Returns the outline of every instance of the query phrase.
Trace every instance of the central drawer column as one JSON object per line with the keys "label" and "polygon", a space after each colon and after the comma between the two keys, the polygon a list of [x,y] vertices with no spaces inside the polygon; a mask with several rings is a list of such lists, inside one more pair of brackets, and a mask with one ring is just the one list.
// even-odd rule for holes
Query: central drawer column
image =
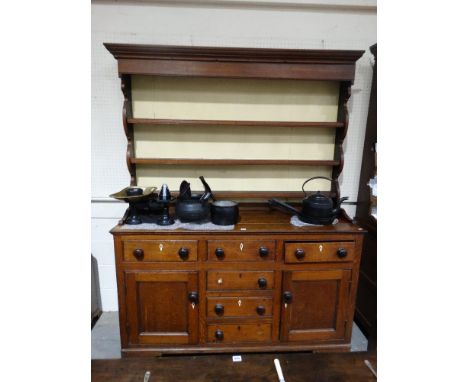
{"label": "central drawer column", "polygon": [[[255,240],[250,238],[245,240],[208,240],[207,245],[207,259],[210,264],[210,268],[207,272],[206,281],[207,294],[206,303],[206,315],[207,319],[206,342],[213,344],[220,344],[272,342],[273,291],[275,284],[275,274],[273,268],[276,248],[274,240]],[[271,269],[256,269],[256,263],[272,265]],[[230,268],[216,269],[216,264],[232,264]]]}

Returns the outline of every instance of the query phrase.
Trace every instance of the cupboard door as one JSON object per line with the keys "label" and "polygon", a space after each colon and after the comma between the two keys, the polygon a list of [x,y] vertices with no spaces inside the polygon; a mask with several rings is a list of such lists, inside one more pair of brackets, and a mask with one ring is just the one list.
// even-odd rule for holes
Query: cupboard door
{"label": "cupboard door", "polygon": [[282,341],[336,340],[344,338],[345,330],[345,320],[351,271],[339,269],[337,270],[297,271],[288,271],[283,273],[282,317],[281,328]]}
{"label": "cupboard door", "polygon": [[126,277],[127,327],[130,344],[193,344],[198,342],[198,313],[199,309],[198,282],[197,272],[156,271],[150,272],[127,272]]}

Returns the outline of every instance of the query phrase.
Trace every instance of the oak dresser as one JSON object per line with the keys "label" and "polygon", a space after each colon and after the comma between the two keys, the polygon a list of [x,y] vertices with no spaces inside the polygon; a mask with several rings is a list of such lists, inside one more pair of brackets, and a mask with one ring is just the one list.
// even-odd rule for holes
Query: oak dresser
{"label": "oak dresser", "polygon": [[[144,187],[168,183],[173,192],[184,178],[194,183],[199,175],[205,175],[218,199],[228,199],[241,201],[240,222],[230,231],[191,231],[180,229],[148,229],[118,225],[111,232],[114,237],[122,355],[150,355],[170,353],[196,353],[286,351],[349,351],[362,244],[363,230],[351,222],[342,210],[338,223],[328,226],[293,226],[289,214],[269,208],[266,201],[274,196],[296,204],[303,196],[299,185],[310,176],[325,176],[337,180],[343,169],[343,145],[348,125],[348,103],[355,72],[355,62],[364,52],[353,51],[184,47],[114,44],[104,44],[117,60],[123,95],[123,123],[127,144],[126,159],[132,185]],[[317,182],[316,187],[337,201],[340,196],[339,182]]]}

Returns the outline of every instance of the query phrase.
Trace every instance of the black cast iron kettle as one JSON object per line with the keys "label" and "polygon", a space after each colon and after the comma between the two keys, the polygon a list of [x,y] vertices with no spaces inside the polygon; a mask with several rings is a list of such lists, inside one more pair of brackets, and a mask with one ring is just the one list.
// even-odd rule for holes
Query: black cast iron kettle
{"label": "black cast iron kettle", "polygon": [[326,177],[319,176],[313,177],[305,181],[302,186],[305,197],[302,202],[302,211],[298,211],[293,207],[285,203],[274,199],[268,201],[271,206],[279,206],[284,208],[293,213],[298,215],[299,219],[304,222],[310,224],[314,224],[325,225],[332,224],[334,220],[339,214],[342,202],[348,199],[348,197],[344,197],[338,200],[337,204],[334,206],[333,200],[325,195],[318,191],[315,193],[308,196],[303,187],[310,181],[316,179],[325,179],[334,182],[334,180]]}

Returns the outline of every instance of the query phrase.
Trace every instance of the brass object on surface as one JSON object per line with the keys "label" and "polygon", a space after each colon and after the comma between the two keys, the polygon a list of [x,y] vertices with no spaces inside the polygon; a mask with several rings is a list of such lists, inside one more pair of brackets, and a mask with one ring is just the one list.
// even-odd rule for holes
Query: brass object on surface
{"label": "brass object on surface", "polygon": [[138,201],[147,197],[154,193],[157,189],[156,187],[148,187],[144,188],[143,193],[144,194],[132,196],[127,195],[127,189],[135,187],[129,186],[116,193],[109,195],[109,197],[119,200],[122,200],[128,202],[133,202]]}

